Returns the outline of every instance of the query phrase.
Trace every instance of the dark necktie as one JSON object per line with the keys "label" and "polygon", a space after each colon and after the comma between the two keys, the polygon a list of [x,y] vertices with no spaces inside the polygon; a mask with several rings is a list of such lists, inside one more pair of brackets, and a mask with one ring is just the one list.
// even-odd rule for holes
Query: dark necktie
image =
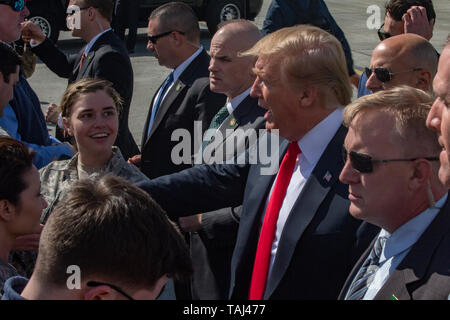
{"label": "dark necktie", "polygon": [[161,104],[165,94],[168,88],[169,88],[173,81],[173,72],[171,72],[164,82],[157,97],[153,107],[152,110],[151,117],[148,128],[147,137],[149,136],[152,127],[158,110]]}
{"label": "dark necktie", "polygon": [[[229,115],[227,104],[225,104],[218,112],[213,118],[208,129],[209,130],[215,130],[220,127],[220,126],[223,122]],[[202,146],[202,150],[204,150],[207,145],[212,141],[213,133],[208,139],[203,141]]]}
{"label": "dark necktie", "polygon": [[250,300],[262,300],[265,288],[270,261],[272,244],[274,239],[279,212],[281,208],[296,162],[297,156],[301,151],[297,142],[291,142],[281,164],[279,172],[267,206],[257,247],[250,288],[249,297]]}
{"label": "dark necktie", "polygon": [[367,291],[369,286],[372,282],[379,267],[379,261],[384,244],[386,240],[386,237],[378,237],[374,245],[367,258],[359,270],[349,288],[345,297],[345,300],[361,300],[364,296]]}

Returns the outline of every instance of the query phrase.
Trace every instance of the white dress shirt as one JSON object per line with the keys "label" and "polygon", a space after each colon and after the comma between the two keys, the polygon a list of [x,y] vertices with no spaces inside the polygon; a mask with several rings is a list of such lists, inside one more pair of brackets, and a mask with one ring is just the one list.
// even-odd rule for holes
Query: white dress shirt
{"label": "white dress shirt", "polygon": [[[297,161],[282,204],[278,217],[274,240],[272,244],[268,278],[269,279],[276,256],[278,245],[286,222],[296,201],[303,189],[309,177],[319,160],[329,143],[332,139],[341,125],[343,117],[343,108],[338,108],[329,115],[307,133],[297,142],[302,152],[297,157]],[[275,184],[275,179],[268,198],[267,198],[264,211],[266,210],[269,199]],[[264,217],[263,214],[261,221],[261,228]]]}

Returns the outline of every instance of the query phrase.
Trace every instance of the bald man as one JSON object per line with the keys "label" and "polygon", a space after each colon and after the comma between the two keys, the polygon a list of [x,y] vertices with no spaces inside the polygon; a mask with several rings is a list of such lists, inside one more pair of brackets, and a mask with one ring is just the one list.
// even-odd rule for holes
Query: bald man
{"label": "bald man", "polygon": [[368,78],[366,86],[371,93],[389,89],[396,86],[403,85],[408,85],[426,91],[431,91],[432,82],[437,70],[438,60],[438,56],[434,47],[424,38],[415,34],[408,33],[391,37],[379,43],[373,52],[370,64],[370,68],[366,68],[365,72]]}
{"label": "bald man", "polygon": [[[202,150],[198,152],[198,157],[202,157],[202,163],[222,163],[238,155],[256,141],[259,131],[265,127],[264,109],[258,106],[258,99],[249,96],[251,87],[256,77],[252,70],[256,61],[254,57],[240,57],[239,53],[251,48],[262,36],[258,28],[252,23],[246,20],[232,20],[221,25],[211,40],[210,52],[211,58],[209,69],[210,75],[209,79],[211,92],[226,94],[227,99],[226,103],[213,120],[205,135]],[[187,298],[204,300],[227,299],[230,277],[231,258],[236,240],[240,217],[241,206],[221,209],[178,219],[183,231],[190,231],[190,247],[191,255],[194,265],[194,273]],[[254,139],[250,138],[252,130],[255,134]],[[180,298],[178,290],[176,298]]]}

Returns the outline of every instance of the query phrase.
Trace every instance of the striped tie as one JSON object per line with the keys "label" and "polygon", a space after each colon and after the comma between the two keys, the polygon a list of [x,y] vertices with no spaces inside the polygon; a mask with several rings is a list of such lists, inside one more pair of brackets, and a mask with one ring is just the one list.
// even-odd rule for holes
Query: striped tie
{"label": "striped tie", "polygon": [[364,296],[367,291],[369,286],[374,279],[375,275],[379,268],[378,264],[383,247],[387,237],[378,237],[369,255],[365,261],[356,275],[345,296],[345,300],[361,300]]}
{"label": "striped tie", "polygon": [[[220,127],[220,126],[225,119],[230,115],[227,108],[227,104],[225,104],[218,112],[213,118],[208,129],[209,130],[214,130]],[[211,136],[204,140],[202,146],[202,150],[204,150],[207,145],[212,141],[213,134],[211,134]]]}

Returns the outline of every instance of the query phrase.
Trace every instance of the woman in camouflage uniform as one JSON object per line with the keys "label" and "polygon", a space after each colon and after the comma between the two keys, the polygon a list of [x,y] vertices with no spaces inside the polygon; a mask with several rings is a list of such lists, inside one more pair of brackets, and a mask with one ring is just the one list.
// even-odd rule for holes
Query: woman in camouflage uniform
{"label": "woman in camouflage uniform", "polygon": [[63,123],[69,135],[74,137],[78,152],[71,160],[55,161],[40,170],[40,174],[42,186],[42,192],[49,205],[42,215],[41,222],[45,222],[56,204],[68,191],[73,182],[79,179],[110,173],[123,178],[132,183],[136,183],[148,179],[137,167],[126,162],[118,147],[113,146],[118,130],[118,117],[121,100],[111,83],[105,80],[86,79],[70,85],[63,96],[61,104]]}
{"label": "woman in camouflage uniform", "polygon": [[40,232],[40,226],[39,219],[44,208],[48,205],[40,193],[40,183],[38,171],[31,161],[35,153],[22,143],[11,138],[4,137],[0,137],[0,292],[3,288],[4,283],[9,277],[18,275],[17,271],[8,261],[8,257],[16,242],[16,238],[23,235]]}

